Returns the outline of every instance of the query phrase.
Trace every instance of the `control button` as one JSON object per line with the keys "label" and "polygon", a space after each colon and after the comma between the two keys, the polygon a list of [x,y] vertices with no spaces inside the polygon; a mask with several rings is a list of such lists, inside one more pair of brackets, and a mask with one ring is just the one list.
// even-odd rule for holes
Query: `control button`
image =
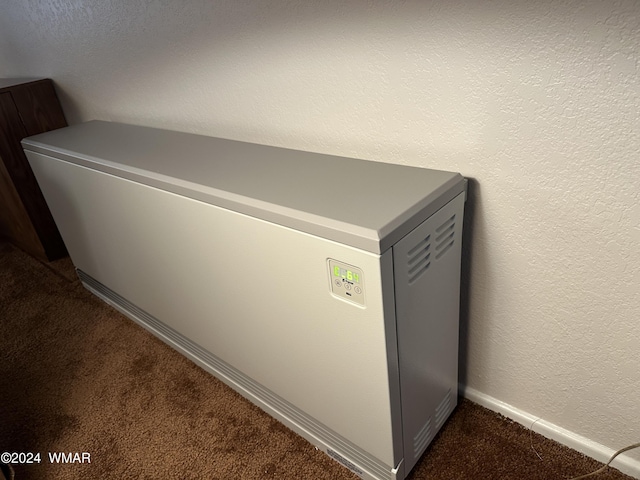
{"label": "control button", "polygon": [[351,284],[347,283],[344,284],[346,290],[351,290]]}
{"label": "control button", "polygon": [[341,287],[342,285],[341,281],[338,279],[335,280],[335,284],[337,287]]}
{"label": "control button", "polygon": [[362,289],[359,287],[357,285],[354,289],[354,290],[356,294],[360,294],[362,293]]}

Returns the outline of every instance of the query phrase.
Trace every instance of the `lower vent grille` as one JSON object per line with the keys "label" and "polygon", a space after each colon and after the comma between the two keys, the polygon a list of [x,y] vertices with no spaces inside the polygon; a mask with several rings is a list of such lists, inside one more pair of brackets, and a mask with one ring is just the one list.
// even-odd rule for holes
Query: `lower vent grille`
{"label": "lower vent grille", "polygon": [[444,398],[441,402],[436,409],[435,414],[435,421],[436,429],[440,429],[448,417],[451,412],[452,408],[451,395],[451,390],[448,391]]}
{"label": "lower vent grille", "polygon": [[414,459],[418,459],[422,454],[431,440],[433,435],[431,419],[430,417],[425,424],[414,438],[414,444],[413,449]]}

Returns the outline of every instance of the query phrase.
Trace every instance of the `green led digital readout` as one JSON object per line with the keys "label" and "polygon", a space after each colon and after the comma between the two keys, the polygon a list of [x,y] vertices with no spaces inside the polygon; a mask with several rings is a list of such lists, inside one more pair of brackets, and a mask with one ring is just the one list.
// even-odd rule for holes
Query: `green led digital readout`
{"label": "green led digital readout", "polygon": [[334,271],[334,276],[339,277],[348,281],[356,283],[360,283],[360,277],[358,273],[352,271],[338,266],[334,266],[333,273]]}

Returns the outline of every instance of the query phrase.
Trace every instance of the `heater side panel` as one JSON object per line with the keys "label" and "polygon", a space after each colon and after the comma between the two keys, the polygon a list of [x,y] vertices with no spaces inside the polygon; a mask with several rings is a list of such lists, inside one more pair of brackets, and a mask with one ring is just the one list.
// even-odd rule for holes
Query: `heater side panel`
{"label": "heater side panel", "polygon": [[464,194],[460,194],[433,215],[393,247],[397,318],[397,328],[403,425],[403,435],[405,467],[407,474],[418,460],[457,404],[458,379],[459,305],[462,228]]}

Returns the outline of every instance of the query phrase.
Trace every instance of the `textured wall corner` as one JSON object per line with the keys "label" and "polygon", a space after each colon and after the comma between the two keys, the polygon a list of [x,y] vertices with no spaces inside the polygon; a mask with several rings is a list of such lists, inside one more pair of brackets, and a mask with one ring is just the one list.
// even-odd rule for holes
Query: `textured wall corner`
{"label": "textured wall corner", "polygon": [[149,125],[303,149],[457,171],[476,180],[467,326],[465,378],[471,387],[612,448],[635,442],[640,428],[640,370],[638,366],[640,303],[640,158],[640,82],[639,78],[640,4],[634,1],[604,2],[571,0],[532,2],[500,1],[362,2],[315,1],[125,2],[62,0],[50,3],[2,1],[0,63],[1,76],[52,76],[71,122],[96,118]]}

